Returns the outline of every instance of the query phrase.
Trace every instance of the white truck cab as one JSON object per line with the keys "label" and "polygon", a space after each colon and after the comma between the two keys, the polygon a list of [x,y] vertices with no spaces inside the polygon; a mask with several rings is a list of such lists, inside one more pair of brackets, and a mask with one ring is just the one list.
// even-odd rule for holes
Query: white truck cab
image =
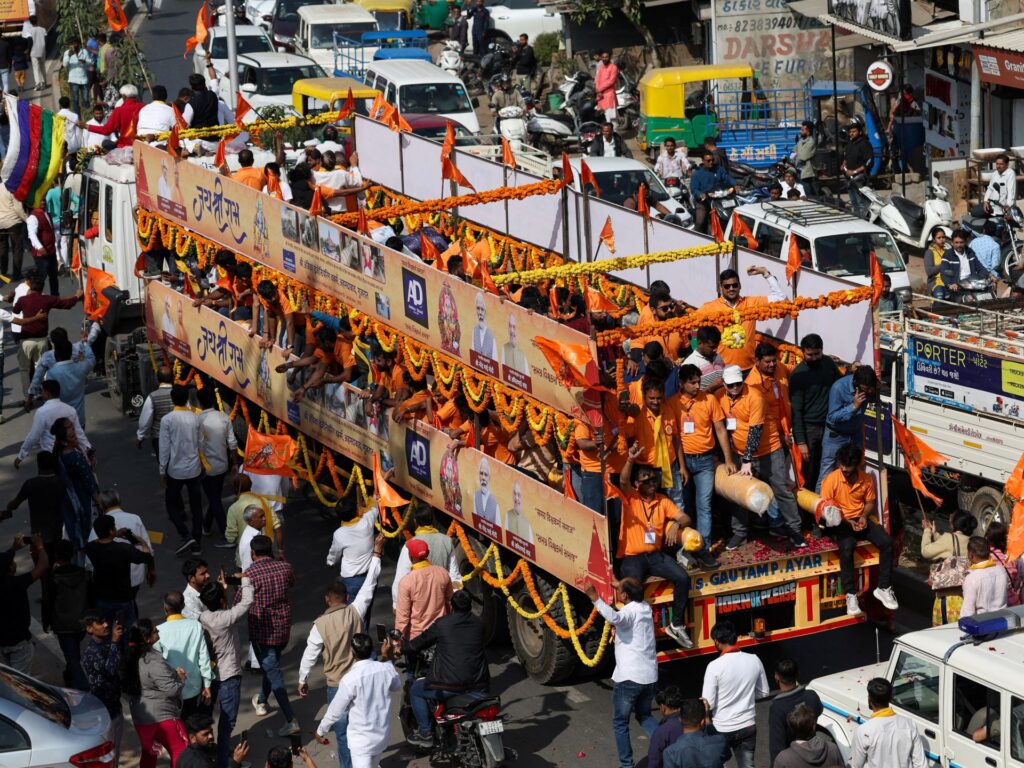
{"label": "white truck cab", "polygon": [[896,638],[889,662],[857,668],[813,680],[808,687],[817,692],[825,709],[818,721],[819,728],[832,736],[846,761],[849,757],[855,731],[872,714],[867,704],[866,682],[875,677],[884,677],[893,685],[892,709],[913,721],[922,740],[928,765],[946,768],[1022,768],[1024,760],[1024,605],[974,617],[980,627],[967,634],[956,623],[908,633]]}

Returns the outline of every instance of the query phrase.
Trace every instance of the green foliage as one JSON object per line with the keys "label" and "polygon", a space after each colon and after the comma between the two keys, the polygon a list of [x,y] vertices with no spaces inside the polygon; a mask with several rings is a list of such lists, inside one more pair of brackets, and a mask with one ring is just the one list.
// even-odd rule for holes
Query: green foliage
{"label": "green foliage", "polygon": [[79,41],[83,46],[95,31],[107,31],[115,48],[111,80],[117,86],[126,83],[135,83],[142,92],[148,77],[152,81],[152,71],[146,62],[141,44],[136,39],[129,39],[126,34],[110,34],[103,3],[96,0],[61,0],[57,26],[58,41],[60,56],[72,41]]}
{"label": "green foliage", "polygon": [[[308,139],[317,137],[313,129],[301,125],[283,130],[285,143],[299,148]],[[259,111],[260,118],[270,122],[279,122],[290,116],[285,107],[278,105],[261,107]],[[264,148],[272,148],[274,144],[274,130],[266,129],[257,134],[258,141]]]}
{"label": "green foliage", "polygon": [[550,66],[553,56],[559,51],[560,43],[560,35],[555,32],[549,32],[538,35],[533,44],[534,50],[538,61],[538,65],[545,68]]}
{"label": "green foliage", "polygon": [[613,6],[603,0],[576,0],[573,10],[570,15],[574,23],[582,25],[591,24],[601,28],[612,18]]}

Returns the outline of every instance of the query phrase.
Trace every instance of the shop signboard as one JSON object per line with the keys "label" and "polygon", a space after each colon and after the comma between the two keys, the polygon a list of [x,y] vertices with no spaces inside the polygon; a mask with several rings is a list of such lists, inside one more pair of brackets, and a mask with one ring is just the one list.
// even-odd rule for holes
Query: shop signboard
{"label": "shop signboard", "polygon": [[850,24],[876,34],[902,40],[910,39],[912,29],[910,0],[828,0],[828,10],[829,14]]}
{"label": "shop signboard", "polygon": [[984,82],[1020,89],[1024,89],[1024,54],[993,49],[975,45],[974,50],[975,65],[979,68],[980,79]]}

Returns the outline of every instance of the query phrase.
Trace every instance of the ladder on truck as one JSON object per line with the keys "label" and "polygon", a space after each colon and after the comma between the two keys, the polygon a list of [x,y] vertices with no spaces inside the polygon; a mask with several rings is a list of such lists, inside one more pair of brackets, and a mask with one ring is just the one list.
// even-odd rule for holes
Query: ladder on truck
{"label": "ladder on truck", "polygon": [[336,32],[334,36],[334,76],[362,79],[369,63],[376,60],[413,59],[433,62],[428,50],[428,38],[425,30],[407,30],[403,31],[370,32],[363,33],[358,40],[346,37]]}

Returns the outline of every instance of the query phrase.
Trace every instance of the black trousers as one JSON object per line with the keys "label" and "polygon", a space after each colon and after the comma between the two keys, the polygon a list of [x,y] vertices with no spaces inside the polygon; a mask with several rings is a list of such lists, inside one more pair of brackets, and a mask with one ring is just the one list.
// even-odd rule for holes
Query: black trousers
{"label": "black trousers", "polygon": [[223,534],[226,530],[226,512],[223,505],[223,488],[227,472],[216,475],[205,474],[201,480],[202,489],[207,500],[207,509],[204,521],[205,530],[212,530],[214,522],[218,525]]}
{"label": "black trousers", "polygon": [[[191,537],[198,543],[201,539],[202,533],[203,514],[201,484],[200,476],[184,479],[177,479],[168,475],[166,479],[165,503],[168,514],[179,535],[184,539]],[[192,526],[191,535],[188,529],[182,495],[183,490],[187,492]]]}
{"label": "black trousers", "polygon": [[892,560],[892,542],[888,534],[878,523],[869,520],[864,530],[855,531],[845,519],[839,526],[826,530],[834,538],[839,548],[841,576],[843,587],[846,594],[856,594],[857,590],[855,578],[854,557],[857,542],[867,540],[879,549],[879,588],[885,589],[891,586]]}

